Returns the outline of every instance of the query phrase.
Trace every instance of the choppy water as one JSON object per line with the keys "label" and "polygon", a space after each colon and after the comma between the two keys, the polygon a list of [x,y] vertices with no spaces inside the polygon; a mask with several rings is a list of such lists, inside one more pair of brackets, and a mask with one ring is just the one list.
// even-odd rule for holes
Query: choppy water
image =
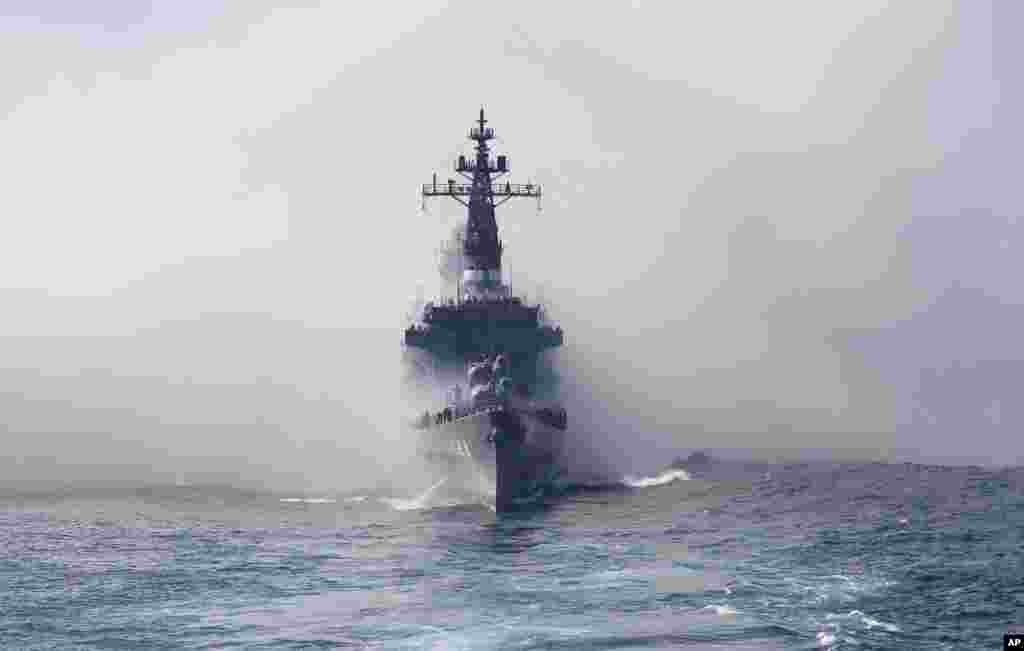
{"label": "choppy water", "polygon": [[703,471],[628,478],[616,486],[575,490],[539,510],[501,518],[485,505],[432,503],[435,491],[412,495],[286,496],[189,487],[4,495],[0,520],[0,648],[59,648],[138,649],[205,648],[584,649],[1000,649],[1003,634],[1024,622],[1024,471],[878,464],[781,466],[717,464]]}

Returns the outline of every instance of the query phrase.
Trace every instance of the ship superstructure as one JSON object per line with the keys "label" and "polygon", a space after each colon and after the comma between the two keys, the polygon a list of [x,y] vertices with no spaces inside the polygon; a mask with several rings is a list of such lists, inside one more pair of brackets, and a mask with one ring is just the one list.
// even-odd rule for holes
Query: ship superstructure
{"label": "ship superstructure", "polygon": [[447,388],[446,401],[419,419],[427,456],[464,466],[494,481],[498,508],[508,506],[557,472],[566,422],[565,411],[537,386],[537,360],[545,350],[564,344],[562,329],[546,322],[540,305],[530,305],[513,293],[502,277],[503,248],[495,215],[497,207],[514,198],[541,199],[541,186],[532,184],[520,185],[500,181],[509,171],[507,156],[492,157],[489,143],[494,137],[481,108],[477,125],[469,131],[476,156],[459,156],[454,169],[467,183],[450,179],[440,184],[435,173],[432,183],[422,186],[422,198],[449,197],[467,208],[466,222],[440,250],[442,280],[455,280],[455,294],[426,303],[404,335],[404,356],[410,373],[406,382],[437,397]]}

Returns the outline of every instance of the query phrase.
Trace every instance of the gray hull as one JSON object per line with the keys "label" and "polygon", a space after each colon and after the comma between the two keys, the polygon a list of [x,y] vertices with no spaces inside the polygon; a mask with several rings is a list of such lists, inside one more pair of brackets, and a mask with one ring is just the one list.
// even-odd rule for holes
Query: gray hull
{"label": "gray hull", "polygon": [[535,500],[551,486],[563,470],[564,431],[533,411],[504,408],[474,413],[424,430],[422,454],[447,477],[449,486],[480,487],[494,492],[497,510],[507,510]]}

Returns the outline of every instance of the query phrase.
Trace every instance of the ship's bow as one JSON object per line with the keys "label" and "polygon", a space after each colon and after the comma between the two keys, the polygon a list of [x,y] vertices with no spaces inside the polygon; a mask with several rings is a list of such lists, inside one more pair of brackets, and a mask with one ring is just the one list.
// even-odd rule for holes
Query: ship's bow
{"label": "ship's bow", "polygon": [[496,465],[496,509],[509,510],[533,501],[545,493],[560,474],[563,442],[563,431],[531,411],[511,409],[503,409],[491,413]]}

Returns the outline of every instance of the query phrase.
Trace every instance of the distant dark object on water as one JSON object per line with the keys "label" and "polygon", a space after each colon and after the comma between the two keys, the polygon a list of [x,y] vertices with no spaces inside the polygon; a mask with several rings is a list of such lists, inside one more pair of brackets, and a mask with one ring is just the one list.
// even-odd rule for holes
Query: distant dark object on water
{"label": "distant dark object on water", "polygon": [[709,465],[712,461],[711,456],[705,452],[701,451],[692,452],[685,460],[681,457],[676,457],[670,465],[672,468],[684,468],[698,466],[704,466]]}

